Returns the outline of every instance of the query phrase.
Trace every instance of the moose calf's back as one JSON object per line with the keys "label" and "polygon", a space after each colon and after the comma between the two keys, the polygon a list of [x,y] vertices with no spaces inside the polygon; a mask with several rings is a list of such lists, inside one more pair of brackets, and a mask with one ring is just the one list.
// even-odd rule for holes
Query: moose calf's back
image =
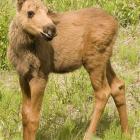
{"label": "moose calf's back", "polygon": [[[53,15],[53,20],[59,23],[57,25],[57,30],[58,36],[53,39],[52,44],[52,45],[54,49],[54,71],[57,72],[65,72],[70,71],[79,67],[84,63],[83,61],[88,57],[92,57],[93,60],[94,58],[94,53],[99,52],[99,54],[106,50],[106,47],[110,46],[110,54],[111,56],[112,49],[112,45],[109,45],[113,42],[117,32],[117,23],[115,19],[102,10],[101,9],[93,8],[86,8],[88,9],[84,9],[72,12],[68,12],[54,16]],[[87,56],[86,54],[91,54]]]}

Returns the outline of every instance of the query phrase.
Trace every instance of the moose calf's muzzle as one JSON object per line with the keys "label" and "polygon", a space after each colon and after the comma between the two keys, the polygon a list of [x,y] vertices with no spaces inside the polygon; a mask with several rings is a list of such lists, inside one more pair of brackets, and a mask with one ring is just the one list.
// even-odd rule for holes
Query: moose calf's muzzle
{"label": "moose calf's muzzle", "polygon": [[55,25],[51,24],[53,25],[44,26],[43,29],[43,33],[42,34],[45,40],[51,41],[56,35],[56,29]]}

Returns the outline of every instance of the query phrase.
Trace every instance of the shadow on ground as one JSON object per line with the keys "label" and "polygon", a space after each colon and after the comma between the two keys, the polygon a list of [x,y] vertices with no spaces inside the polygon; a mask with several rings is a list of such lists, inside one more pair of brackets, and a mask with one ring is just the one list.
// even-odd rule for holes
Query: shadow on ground
{"label": "shadow on ground", "polygon": [[[39,129],[37,136],[37,140],[83,140],[84,134],[86,130],[89,125],[90,121],[87,120],[83,121],[82,122],[83,118],[80,118],[76,120],[70,120],[72,119],[65,120],[65,121],[60,127],[60,124],[57,128],[57,124],[49,125],[51,126],[45,125]],[[101,139],[104,137],[106,131],[109,130],[111,125],[112,121],[117,120],[114,118],[110,116],[106,113],[105,112],[100,123],[98,127],[97,134],[98,138]],[[118,121],[115,121],[116,126],[120,125]]]}

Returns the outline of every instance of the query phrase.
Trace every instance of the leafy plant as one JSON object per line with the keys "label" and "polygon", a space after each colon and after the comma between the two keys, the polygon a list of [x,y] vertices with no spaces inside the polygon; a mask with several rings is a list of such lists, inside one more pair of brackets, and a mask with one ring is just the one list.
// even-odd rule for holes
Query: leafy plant
{"label": "leafy plant", "polygon": [[8,44],[8,31],[9,23],[14,12],[12,11],[14,11],[11,3],[9,0],[5,0],[7,1],[0,1],[0,69],[6,69],[8,68],[6,56],[6,52]]}

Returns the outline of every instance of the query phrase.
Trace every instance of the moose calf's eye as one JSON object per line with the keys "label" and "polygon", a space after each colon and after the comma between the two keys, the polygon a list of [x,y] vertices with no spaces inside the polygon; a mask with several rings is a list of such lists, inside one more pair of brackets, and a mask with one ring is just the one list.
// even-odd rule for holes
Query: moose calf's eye
{"label": "moose calf's eye", "polygon": [[27,12],[28,18],[32,18],[35,14],[33,11],[29,11]]}

